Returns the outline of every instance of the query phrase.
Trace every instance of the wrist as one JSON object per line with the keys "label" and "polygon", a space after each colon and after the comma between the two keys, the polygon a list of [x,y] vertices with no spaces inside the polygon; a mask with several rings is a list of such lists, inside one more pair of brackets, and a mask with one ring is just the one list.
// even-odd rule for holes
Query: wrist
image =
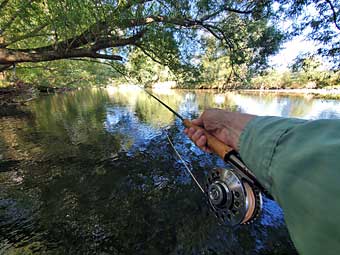
{"label": "wrist", "polygon": [[256,117],[255,115],[246,114],[237,112],[231,112],[225,111],[223,118],[223,132],[226,139],[227,144],[237,151],[239,150],[238,145],[239,147],[239,141],[241,134],[246,126],[250,120]]}

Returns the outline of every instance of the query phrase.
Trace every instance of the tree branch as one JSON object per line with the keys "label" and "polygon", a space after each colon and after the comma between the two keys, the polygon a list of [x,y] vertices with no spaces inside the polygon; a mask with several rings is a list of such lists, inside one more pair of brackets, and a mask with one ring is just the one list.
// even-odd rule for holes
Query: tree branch
{"label": "tree branch", "polygon": [[92,63],[96,63],[106,65],[112,67],[112,65],[111,64],[107,62],[103,62],[98,60],[93,59],[77,58],[71,58],[68,60],[77,61],[88,62]]}
{"label": "tree branch", "polygon": [[117,68],[112,65],[111,63],[98,61],[99,60],[89,59],[76,58],[72,58],[69,60],[80,61],[94,63],[103,64],[101,65],[106,65],[112,68],[120,74],[126,79],[127,79],[126,76],[127,76],[126,73],[123,72]]}
{"label": "tree branch", "polygon": [[[108,18],[105,20],[99,21],[94,24],[84,31],[79,35],[65,40],[57,43],[57,44],[36,48],[26,49],[22,49],[22,51],[42,51],[60,49],[67,49],[65,48],[72,49],[78,48],[80,47],[96,41],[98,37],[102,36],[104,31],[109,27],[109,20]],[[124,5],[124,9],[127,9],[136,4],[143,4],[152,0],[138,0],[136,1],[129,1]],[[118,47],[123,42],[117,42],[117,46],[111,46],[114,47]],[[110,37],[107,37],[107,41],[108,39]],[[13,42],[9,43],[12,44]]]}
{"label": "tree branch", "polygon": [[198,25],[202,22],[198,20],[193,20],[183,17],[175,17],[171,18],[164,16],[158,15],[156,16],[150,16],[142,18],[136,19],[132,19],[127,21],[127,28],[141,26],[153,23],[165,23],[177,25],[185,27],[193,27]]}
{"label": "tree branch", "polygon": [[4,65],[0,65],[0,72],[6,71],[7,70],[11,68],[13,64],[6,64]]}
{"label": "tree branch", "polygon": [[132,37],[125,38],[115,37],[117,38],[107,37],[101,38],[96,36],[100,33],[95,34],[91,32],[90,33],[91,29],[88,29],[80,35],[66,40],[53,45],[50,45],[37,48],[19,49],[16,51],[30,53],[36,52],[37,53],[41,53],[49,51],[62,51],[75,49],[92,43],[91,50],[96,51],[107,48],[115,47],[119,47],[128,45],[132,45],[141,38],[144,34],[146,30],[144,29],[131,36]]}
{"label": "tree branch", "polygon": [[[232,41],[226,36],[223,30],[216,26],[215,26],[208,24],[202,24],[203,28],[204,28],[213,35],[216,39],[224,41],[222,40],[224,40],[228,46],[228,47],[230,51],[233,50],[234,46]],[[217,34],[214,30],[217,30],[221,35],[221,36]]]}
{"label": "tree branch", "polygon": [[329,5],[332,11],[333,17],[333,21],[337,29],[340,30],[340,27],[337,23],[337,12],[335,10],[334,6],[330,0],[325,0]]}
{"label": "tree branch", "polygon": [[105,54],[93,53],[94,54],[89,54],[91,55],[87,57],[96,58],[111,60],[116,60],[121,61],[124,59],[120,56],[116,55],[109,55]]}
{"label": "tree branch", "polygon": [[132,0],[128,1],[127,2],[123,7],[123,9],[129,9],[133,6],[137,4],[143,4],[151,1],[153,0],[139,0],[131,1]]}
{"label": "tree branch", "polygon": [[254,11],[252,10],[242,10],[236,9],[229,7],[225,7],[224,10],[225,11],[236,13],[241,14],[250,14]]}
{"label": "tree branch", "polygon": [[77,49],[61,51],[48,51],[37,53],[30,53],[17,51],[13,50],[3,49],[0,48],[0,64],[5,65],[24,62],[38,62],[51,61],[55,60],[72,58],[79,57],[100,58],[120,61],[123,59],[121,56],[100,54],[90,49]]}
{"label": "tree branch", "polygon": [[135,45],[138,40],[142,38],[146,31],[146,29],[143,29],[132,36],[127,38],[117,38],[114,40],[111,39],[113,38],[106,38],[98,39],[98,40],[91,48],[92,50],[97,51],[102,49],[116,47],[120,47],[128,45]]}
{"label": "tree branch", "polygon": [[42,52],[52,50],[72,49],[80,47],[86,45],[90,42],[94,42],[96,40],[97,36],[100,33],[96,32],[104,28],[104,22],[100,22],[95,24],[89,28],[79,35],[65,40],[52,45],[43,46],[43,47],[24,49],[20,49],[20,51],[27,52],[31,51]]}
{"label": "tree branch", "polygon": [[170,18],[165,16],[159,15],[153,15],[146,17],[136,19],[132,19],[126,22],[128,23],[127,27],[134,27],[141,26],[153,23],[165,23],[177,25],[185,27],[194,27],[200,25],[205,21],[218,14],[221,12],[225,11],[229,11],[237,13],[246,14],[251,14],[253,10],[245,10],[245,11],[229,8],[225,8],[209,15],[207,15],[198,20],[184,17],[172,17]]}
{"label": "tree branch", "polygon": [[110,67],[118,73],[129,83],[133,83],[132,79],[130,79],[130,77],[125,73],[117,68],[112,64],[105,62],[98,61],[93,59],[85,59],[77,58],[73,58],[69,60],[71,60],[80,61],[96,63],[106,65]]}
{"label": "tree branch", "polygon": [[162,63],[162,62],[158,60],[146,51],[141,45],[137,44],[136,43],[136,47],[138,47],[144,54],[150,58],[155,62],[161,65],[163,65],[166,63]]}
{"label": "tree branch", "polygon": [[205,21],[211,19],[209,18],[215,17],[215,16],[220,14],[225,11],[230,12],[241,14],[250,14],[254,11],[252,10],[242,10],[236,9],[229,7],[225,7],[210,14],[208,14],[200,18],[201,21]]}

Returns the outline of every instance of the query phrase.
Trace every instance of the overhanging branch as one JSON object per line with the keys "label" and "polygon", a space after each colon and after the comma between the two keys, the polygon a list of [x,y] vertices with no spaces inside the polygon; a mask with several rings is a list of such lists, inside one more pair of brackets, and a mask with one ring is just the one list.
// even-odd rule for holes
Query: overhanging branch
{"label": "overhanging branch", "polygon": [[93,53],[92,56],[89,57],[93,58],[97,58],[111,60],[121,61],[124,59],[120,56],[116,55],[109,55],[105,54]]}
{"label": "overhanging branch", "polygon": [[337,29],[340,30],[340,27],[337,23],[337,13],[334,6],[330,0],[325,0],[329,5],[332,11],[333,17],[333,21]]}
{"label": "overhanging branch", "polygon": [[98,39],[98,41],[90,48],[95,51],[96,51],[107,48],[120,47],[128,45],[135,45],[137,41],[141,39],[145,33],[147,29],[143,29],[130,37],[124,38],[117,38],[113,40],[112,38],[104,38]]}
{"label": "overhanging branch", "polygon": [[2,72],[8,70],[12,67],[13,64],[9,64],[3,65],[0,64],[0,72]]}
{"label": "overhanging branch", "polygon": [[27,62],[40,62],[57,60],[64,59],[81,57],[98,58],[108,59],[121,61],[123,57],[115,55],[107,55],[98,53],[89,49],[80,49],[68,50],[60,52],[53,51],[49,51],[38,53],[32,53],[13,51],[6,49],[0,49],[0,64],[4,65],[8,65],[16,63]]}
{"label": "overhanging branch", "polygon": [[137,44],[136,43],[136,47],[137,47],[147,56],[155,62],[161,65],[163,65],[166,63],[162,63],[162,62],[158,60],[146,51],[141,45]]}

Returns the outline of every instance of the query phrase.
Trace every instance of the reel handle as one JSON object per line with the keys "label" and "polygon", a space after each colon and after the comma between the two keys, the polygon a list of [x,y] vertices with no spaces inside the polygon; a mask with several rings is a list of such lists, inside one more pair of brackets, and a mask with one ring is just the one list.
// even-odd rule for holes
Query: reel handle
{"label": "reel handle", "polygon": [[233,151],[233,149],[225,144],[215,137],[213,136],[209,133],[203,128],[194,124],[189,120],[184,118],[183,123],[186,128],[190,128],[192,127],[196,129],[197,130],[203,130],[205,137],[206,135],[207,140],[207,144],[214,152],[216,154],[221,158],[224,160],[225,159],[225,155]]}

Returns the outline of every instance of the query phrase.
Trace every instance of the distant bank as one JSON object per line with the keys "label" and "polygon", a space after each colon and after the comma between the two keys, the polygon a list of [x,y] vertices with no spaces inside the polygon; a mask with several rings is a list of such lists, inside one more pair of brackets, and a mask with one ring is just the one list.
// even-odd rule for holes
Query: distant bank
{"label": "distant bank", "polygon": [[242,86],[236,86],[234,87],[230,86],[226,87],[213,85],[207,85],[207,84],[195,86],[178,85],[175,81],[168,81],[166,82],[158,82],[151,85],[152,88],[158,90],[175,89],[179,89],[210,90],[217,91],[221,93],[228,91],[237,91],[247,93],[275,93],[283,95],[285,94],[289,95],[293,94],[300,95],[310,95],[319,98],[340,99],[340,87],[316,88],[288,88],[284,89],[280,88],[270,88],[264,89],[258,88],[254,89],[242,88]]}
{"label": "distant bank", "polygon": [[290,94],[288,95],[295,94],[300,94],[311,95],[318,98],[335,99],[340,99],[340,88],[338,89],[333,88],[331,89],[310,89],[305,88],[301,89],[239,89],[238,91],[246,92],[251,93],[269,93],[286,94]]}

